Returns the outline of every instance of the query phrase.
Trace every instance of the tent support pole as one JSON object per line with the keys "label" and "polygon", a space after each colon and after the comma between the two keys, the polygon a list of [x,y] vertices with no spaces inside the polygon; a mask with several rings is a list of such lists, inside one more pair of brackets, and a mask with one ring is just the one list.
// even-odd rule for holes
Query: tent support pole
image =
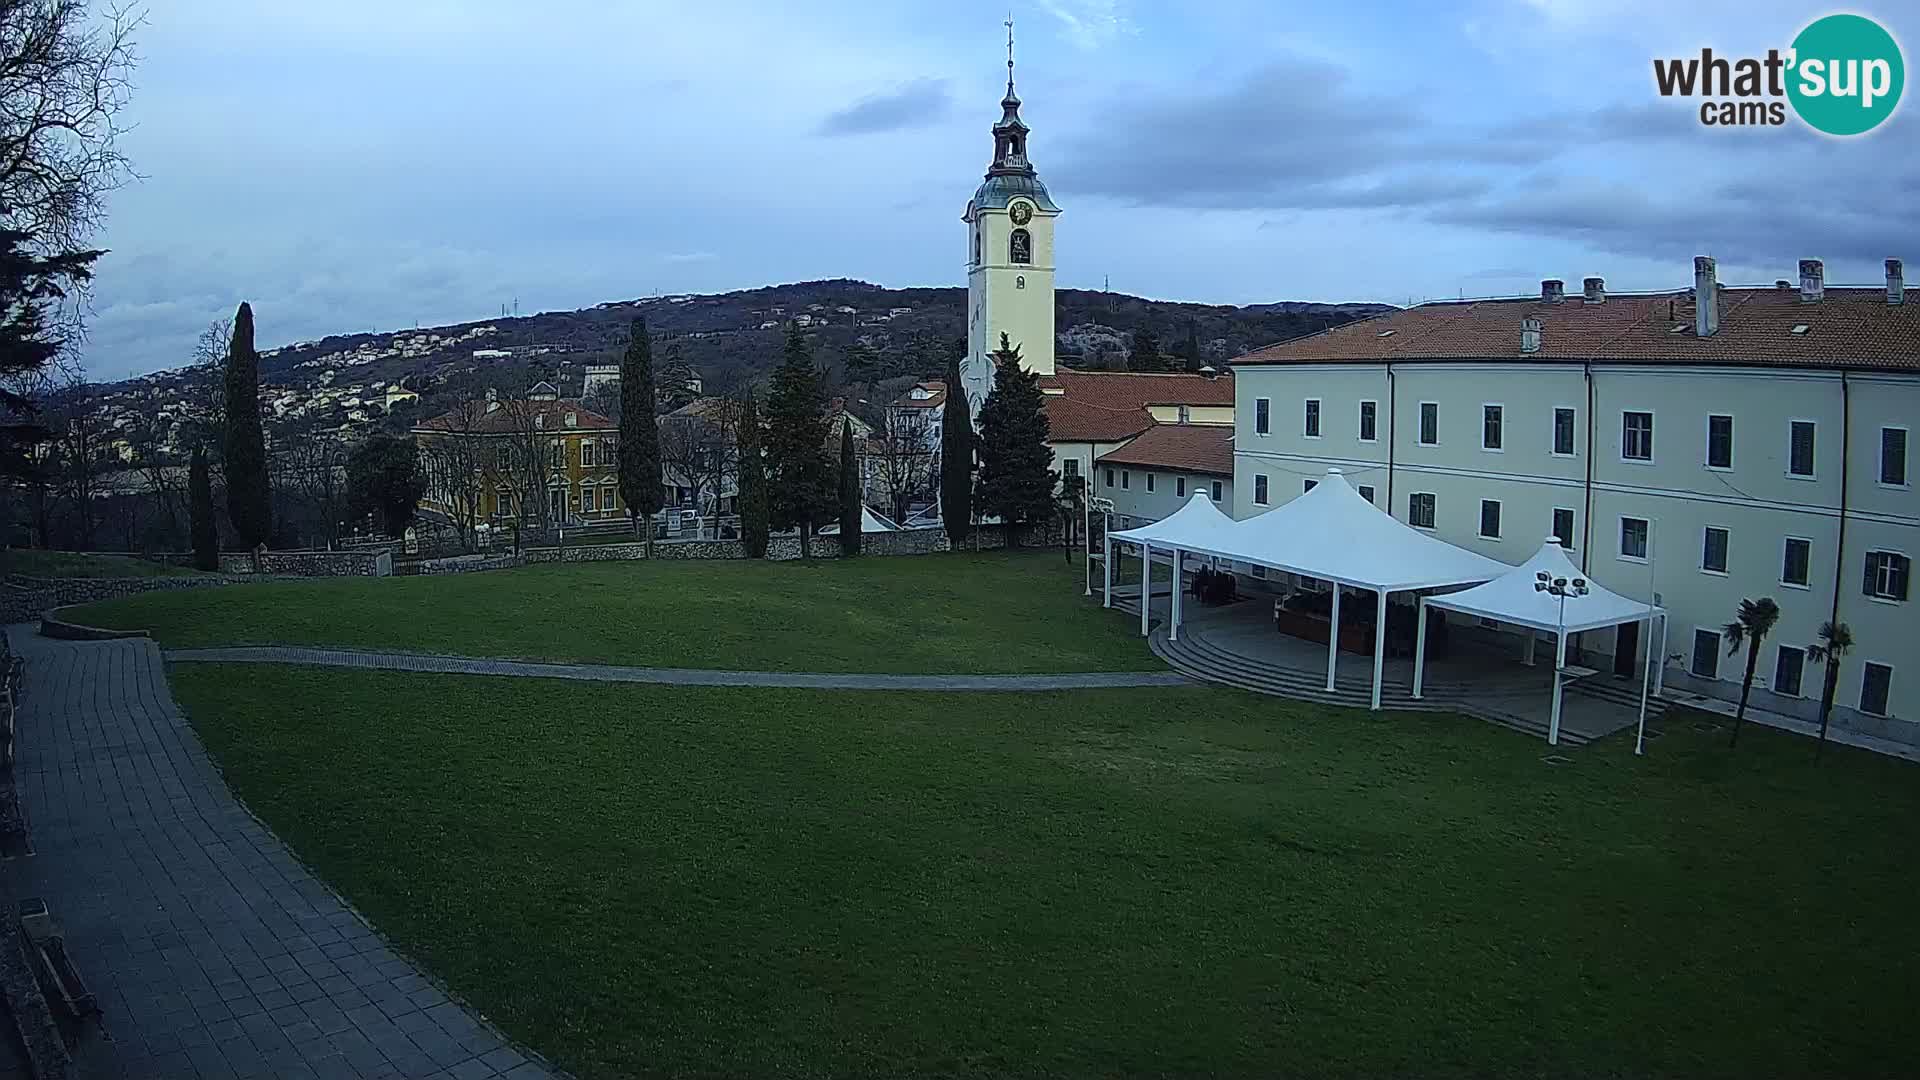
{"label": "tent support pole", "polygon": [[1417,700],[1422,697],[1422,692],[1427,633],[1428,609],[1427,598],[1423,596],[1417,600],[1417,614],[1418,624],[1416,634],[1416,648],[1412,692],[1412,697]]}
{"label": "tent support pole", "polygon": [[1332,692],[1335,688],[1340,619],[1341,591],[1340,583],[1332,582],[1333,589],[1329,635],[1329,644],[1326,689]]}
{"label": "tent support pole", "polygon": [[1668,641],[1669,617],[1663,612],[1660,616],[1660,635],[1659,639],[1660,647],[1659,655],[1660,661],[1654,665],[1654,673],[1653,692],[1656,696],[1663,692],[1665,659],[1669,645]]}
{"label": "tent support pole", "polygon": [[1644,621],[1643,635],[1647,641],[1646,664],[1640,701],[1634,754],[1641,757],[1644,749],[1644,733],[1649,691],[1652,679],[1653,661],[1655,653],[1652,633],[1653,621],[1651,616]]}
{"label": "tent support pole", "polygon": [[1103,536],[1103,608],[1111,608],[1113,596],[1113,543],[1110,536]]}
{"label": "tent support pole", "polygon": [[1526,630],[1522,661],[1525,666],[1535,666],[1536,654],[1537,633],[1529,626]]}
{"label": "tent support pole", "polygon": [[1171,611],[1169,640],[1178,641],[1182,612],[1182,591],[1181,574],[1182,552],[1176,547],[1173,552]]}
{"label": "tent support pole", "polygon": [[1150,628],[1151,577],[1150,545],[1143,542],[1141,546],[1141,619],[1140,632],[1143,637],[1148,636]]}
{"label": "tent support pole", "polygon": [[1562,708],[1562,683],[1566,652],[1566,634],[1563,628],[1556,632],[1556,657],[1553,678],[1553,692],[1548,741],[1550,745],[1558,746]]}
{"label": "tent support pole", "polygon": [[1381,706],[1388,599],[1388,591],[1383,587],[1377,591],[1377,608],[1373,675],[1371,697],[1371,710],[1378,711]]}

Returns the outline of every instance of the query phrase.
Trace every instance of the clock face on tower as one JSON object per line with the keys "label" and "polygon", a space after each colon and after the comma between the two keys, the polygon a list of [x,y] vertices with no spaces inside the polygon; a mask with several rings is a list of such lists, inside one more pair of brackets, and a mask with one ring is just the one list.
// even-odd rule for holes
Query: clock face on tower
{"label": "clock face on tower", "polygon": [[1010,215],[1013,223],[1017,226],[1024,226],[1029,223],[1033,215],[1032,205],[1023,201],[1014,201],[1010,207]]}

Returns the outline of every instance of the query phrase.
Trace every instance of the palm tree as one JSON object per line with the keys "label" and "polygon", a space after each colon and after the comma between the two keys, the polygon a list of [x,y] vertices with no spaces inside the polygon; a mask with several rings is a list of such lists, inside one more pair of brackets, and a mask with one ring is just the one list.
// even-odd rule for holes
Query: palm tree
{"label": "palm tree", "polygon": [[1723,626],[1723,638],[1728,643],[1728,656],[1736,654],[1744,643],[1747,648],[1747,659],[1740,701],[1736,714],[1730,746],[1731,750],[1736,744],[1748,702],[1762,640],[1772,631],[1780,615],[1780,610],[1772,598],[1764,597],[1759,600],[1742,599],[1735,620]]}
{"label": "palm tree", "polygon": [[1817,759],[1824,748],[1838,680],[1840,661],[1853,647],[1854,643],[1848,623],[1822,622],[1818,632],[1819,643],[1810,646],[1807,651],[1808,660],[1825,663],[1825,672],[1820,711],[1820,727],[1816,755]]}

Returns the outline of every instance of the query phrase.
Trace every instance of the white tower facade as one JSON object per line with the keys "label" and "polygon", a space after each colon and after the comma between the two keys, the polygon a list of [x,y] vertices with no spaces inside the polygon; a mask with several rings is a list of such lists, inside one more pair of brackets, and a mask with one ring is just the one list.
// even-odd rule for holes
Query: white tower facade
{"label": "white tower facade", "polygon": [[991,354],[1000,348],[1002,335],[1020,351],[1022,368],[1045,376],[1054,373],[1055,321],[1054,273],[1055,269],[1054,220],[1061,212],[1038,177],[1027,155],[1028,128],[1019,116],[1020,100],[1014,91],[1012,45],[1010,31],[1007,92],[1002,102],[1003,116],[993,127],[995,146],[993,162],[962,216],[968,228],[969,286],[968,354],[962,365],[962,382],[975,416],[993,385],[994,361]]}

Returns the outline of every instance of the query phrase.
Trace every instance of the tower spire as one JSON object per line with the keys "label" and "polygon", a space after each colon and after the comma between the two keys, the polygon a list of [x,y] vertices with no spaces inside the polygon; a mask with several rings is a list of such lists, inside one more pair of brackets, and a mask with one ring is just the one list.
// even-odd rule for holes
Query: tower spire
{"label": "tower spire", "polygon": [[1014,74],[1014,22],[1010,13],[1004,24],[1007,29],[1007,63],[1008,73],[1006,93],[1002,101],[1003,115],[993,129],[995,140],[995,155],[988,174],[1018,174],[1032,176],[1033,168],[1027,158],[1026,140],[1029,129],[1018,114],[1021,102],[1015,91]]}

